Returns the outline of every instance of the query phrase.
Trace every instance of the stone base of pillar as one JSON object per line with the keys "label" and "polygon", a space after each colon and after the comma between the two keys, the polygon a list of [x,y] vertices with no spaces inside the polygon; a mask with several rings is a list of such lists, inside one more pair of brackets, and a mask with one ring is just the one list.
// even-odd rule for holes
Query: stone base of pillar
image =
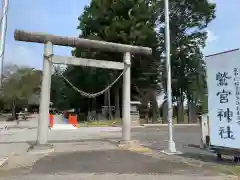
{"label": "stone base of pillar", "polygon": [[164,154],[169,155],[182,155],[183,153],[179,151],[171,152],[168,150],[164,150],[160,151]]}
{"label": "stone base of pillar", "polygon": [[34,144],[30,146],[27,151],[28,153],[41,154],[46,154],[54,152],[54,148],[52,144],[46,144],[42,145],[38,144]]}
{"label": "stone base of pillar", "polygon": [[121,140],[120,142],[119,140],[118,146],[120,147],[124,147],[122,148],[127,147],[129,147],[133,145],[139,144],[139,141],[134,140],[136,141],[132,140],[133,141],[127,141]]}
{"label": "stone base of pillar", "polygon": [[118,146],[123,149],[126,150],[132,151],[135,152],[150,153],[151,151],[152,150],[148,148],[143,146],[138,142],[140,141],[119,141],[119,142]]}

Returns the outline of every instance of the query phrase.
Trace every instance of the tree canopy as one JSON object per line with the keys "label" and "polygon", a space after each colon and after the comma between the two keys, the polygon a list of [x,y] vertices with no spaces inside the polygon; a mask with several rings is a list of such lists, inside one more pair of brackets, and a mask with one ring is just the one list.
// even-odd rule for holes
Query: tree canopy
{"label": "tree canopy", "polygon": [[[164,6],[163,1],[139,0],[92,0],[89,5],[85,7],[84,11],[79,18],[79,25],[77,28],[82,32],[78,37],[127,44],[145,46],[152,48],[153,52],[152,56],[136,55],[132,55],[131,76],[131,92],[132,100],[140,100],[146,106],[149,101],[154,115],[158,114],[156,103],[156,97],[159,92],[166,90],[165,59],[164,52],[165,48],[164,43]],[[205,76],[205,65],[203,58],[202,50],[206,44],[207,34],[205,29],[208,25],[215,17],[215,4],[207,2],[209,0],[170,0],[170,4],[169,8],[170,14],[171,58],[172,76],[173,102],[178,103],[178,109],[183,113],[183,103],[186,99],[191,103],[196,104],[205,100],[204,95],[206,87]],[[87,67],[78,67],[68,66],[67,70],[63,73],[73,84],[80,89],[91,93],[100,91],[116,78],[119,72],[102,69],[91,68]],[[105,96],[98,97],[94,100],[90,100],[81,96],[64,83],[56,72],[53,76],[53,81],[52,100],[61,107],[66,106],[70,106],[67,108],[81,107],[85,112],[89,109],[98,109],[105,103]],[[73,56],[117,61],[121,62],[124,54],[116,53],[108,53],[95,50],[75,48],[72,52]],[[110,97],[114,98],[114,100],[109,103],[120,108],[119,98],[121,97],[121,80],[112,88]],[[60,96],[65,98],[55,98]]]}
{"label": "tree canopy", "polygon": [[[17,104],[18,105],[20,104],[22,105],[26,105],[30,103],[34,103],[38,104],[39,102],[39,97],[41,81],[42,71],[27,67],[19,67],[15,65],[9,65],[4,68],[5,71],[4,76],[3,87],[1,91],[1,100],[3,101],[5,105],[10,106],[14,106],[11,108],[15,108]],[[38,96],[34,100],[33,102],[33,96]]]}

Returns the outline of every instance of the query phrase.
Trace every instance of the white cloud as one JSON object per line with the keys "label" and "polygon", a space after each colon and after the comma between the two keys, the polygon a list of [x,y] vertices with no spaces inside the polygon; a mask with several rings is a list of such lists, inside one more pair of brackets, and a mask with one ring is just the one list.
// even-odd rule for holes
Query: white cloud
{"label": "white cloud", "polygon": [[207,31],[206,29],[207,35],[207,43],[208,43],[218,40],[219,38],[214,32],[208,29]]}

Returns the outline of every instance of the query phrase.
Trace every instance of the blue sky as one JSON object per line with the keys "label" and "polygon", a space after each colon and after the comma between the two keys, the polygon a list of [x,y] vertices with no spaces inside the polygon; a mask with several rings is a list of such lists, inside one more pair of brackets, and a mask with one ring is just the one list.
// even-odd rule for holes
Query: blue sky
{"label": "blue sky", "polygon": [[[83,11],[85,5],[89,4],[90,0],[9,0],[10,2],[8,17],[8,25],[6,43],[5,63],[15,63],[21,65],[26,65],[41,69],[42,65],[43,44],[39,44],[20,42],[14,41],[13,35],[15,28],[25,30],[31,31],[46,32],[58,35],[77,36],[79,33],[76,28],[78,24],[78,17]],[[207,29],[209,38],[208,37],[207,47],[203,50],[205,55],[219,52],[240,47],[240,13],[239,9],[240,5],[240,0],[210,0],[217,4],[216,13],[216,19],[211,23]],[[70,55],[70,48],[62,47],[54,47],[54,53],[60,55]]]}

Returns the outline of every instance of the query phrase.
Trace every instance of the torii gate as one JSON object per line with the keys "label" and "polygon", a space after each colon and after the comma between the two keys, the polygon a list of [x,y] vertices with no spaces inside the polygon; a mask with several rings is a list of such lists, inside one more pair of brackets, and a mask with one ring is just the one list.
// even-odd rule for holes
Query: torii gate
{"label": "torii gate", "polygon": [[[44,43],[43,73],[41,89],[40,110],[38,123],[37,144],[43,145],[47,144],[48,140],[47,136],[48,132],[49,116],[50,92],[51,84],[51,63],[64,64],[68,64],[82,66],[88,66],[93,67],[113,69],[120,70],[127,68],[123,75],[123,94],[122,117],[122,142],[127,143],[131,141],[131,121],[130,117],[131,83],[131,70],[129,66],[131,65],[131,53],[139,54],[152,55],[152,49],[147,47],[134,46],[109,42],[93,40],[79,38],[59,36],[44,33],[34,32],[29,32],[21,30],[15,30],[14,35],[15,40],[20,41],[40,43]],[[88,48],[104,50],[110,52],[119,52],[124,54],[123,58],[123,62],[118,62],[81,58],[58,56],[53,55],[53,45],[58,45],[62,46],[75,47]]]}

